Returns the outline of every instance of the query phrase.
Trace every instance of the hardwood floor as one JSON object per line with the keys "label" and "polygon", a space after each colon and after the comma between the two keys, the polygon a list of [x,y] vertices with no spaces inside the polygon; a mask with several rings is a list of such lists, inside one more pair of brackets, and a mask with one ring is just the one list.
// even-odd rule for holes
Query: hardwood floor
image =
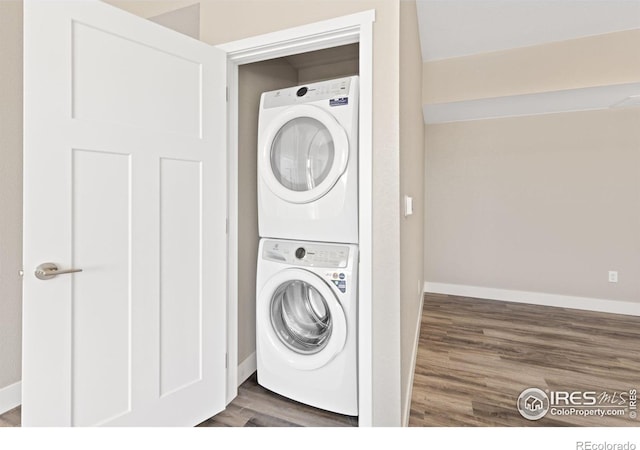
{"label": "hardwood floor", "polygon": [[19,427],[21,422],[20,423],[21,417],[21,410],[20,406],[8,411],[0,416],[0,427]]}
{"label": "hardwood floor", "polygon": [[209,427],[219,426],[234,427],[281,427],[285,426],[298,427],[349,427],[358,425],[357,417],[339,415],[305,405],[291,400],[269,391],[258,385],[255,374],[240,386],[238,395],[224,411],[199,425]]}
{"label": "hardwood floor", "polygon": [[432,294],[427,294],[425,298],[409,422],[409,426],[640,426],[640,419],[629,419],[628,413],[623,417],[596,417],[547,415],[540,420],[532,421],[523,418],[516,409],[517,398],[524,389],[532,387],[554,391],[605,391],[609,394],[640,390],[640,317],[627,316]]}
{"label": "hardwood floor", "polygon": [[[409,422],[411,426],[640,426],[640,418],[614,417],[555,416],[548,414],[537,422],[524,419],[516,409],[517,398],[524,389],[532,387],[554,391],[594,391],[620,394],[634,388],[640,391],[640,317],[626,316],[434,294],[427,294],[425,298]],[[306,406],[270,392],[257,385],[255,374],[240,387],[237,398],[223,412],[198,425],[204,427],[236,427],[357,426],[357,417],[342,416]],[[0,426],[20,426],[20,407],[0,415]]]}
{"label": "hardwood floor", "polygon": [[[357,417],[346,416],[332,413],[299,403],[269,391],[257,384],[255,373],[239,387],[238,396],[227,406],[226,410],[198,425],[200,427],[353,427],[358,425]],[[20,406],[0,416],[0,427],[20,427]]]}

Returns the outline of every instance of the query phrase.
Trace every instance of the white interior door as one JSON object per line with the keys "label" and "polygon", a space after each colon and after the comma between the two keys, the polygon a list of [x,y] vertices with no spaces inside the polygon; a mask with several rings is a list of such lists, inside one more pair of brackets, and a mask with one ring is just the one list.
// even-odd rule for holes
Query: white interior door
{"label": "white interior door", "polygon": [[[22,424],[28,426],[161,425],[192,426],[225,408],[226,299],[226,55],[219,50],[97,1],[27,1],[25,5],[25,120],[23,382]],[[83,271],[42,280],[33,275],[38,265],[49,262],[57,265],[59,271],[75,268]]]}

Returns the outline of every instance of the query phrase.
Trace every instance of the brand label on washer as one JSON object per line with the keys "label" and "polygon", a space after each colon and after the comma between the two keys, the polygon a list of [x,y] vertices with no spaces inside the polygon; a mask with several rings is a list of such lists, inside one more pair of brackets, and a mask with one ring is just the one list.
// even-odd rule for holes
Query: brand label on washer
{"label": "brand label on washer", "polygon": [[348,105],[348,97],[340,97],[336,98],[330,99],[330,105],[331,107],[335,106],[339,106]]}
{"label": "brand label on washer", "polygon": [[346,293],[346,280],[331,280],[342,293]]}

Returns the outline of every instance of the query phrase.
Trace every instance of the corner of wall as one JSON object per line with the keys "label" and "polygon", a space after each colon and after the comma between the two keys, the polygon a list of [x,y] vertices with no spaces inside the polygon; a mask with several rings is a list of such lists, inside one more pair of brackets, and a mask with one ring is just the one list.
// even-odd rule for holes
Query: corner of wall
{"label": "corner of wall", "polygon": [[[420,45],[416,5],[416,1],[401,1],[400,6],[400,193],[401,287],[401,378],[402,424],[408,423],[415,362],[420,325],[423,292],[424,254],[424,124],[422,112],[421,96],[415,94],[422,89],[422,56]],[[411,197],[413,201],[413,214],[405,215],[405,197]]]}

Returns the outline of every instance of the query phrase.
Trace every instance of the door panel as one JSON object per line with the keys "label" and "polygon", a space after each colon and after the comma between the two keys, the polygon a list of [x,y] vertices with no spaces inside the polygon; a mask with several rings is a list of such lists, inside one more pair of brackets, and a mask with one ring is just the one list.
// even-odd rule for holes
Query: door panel
{"label": "door panel", "polygon": [[130,408],[131,372],[130,360],[132,351],[131,344],[131,214],[130,155],[82,150],[72,150],[72,216],[72,244],[73,254],[71,266],[83,267],[82,276],[73,276],[70,280],[72,284],[72,335],[73,425],[94,425],[128,412]]}
{"label": "door panel", "polygon": [[[166,131],[197,137],[201,135],[201,118],[200,101],[202,88],[201,63],[169,52],[157,47],[150,47],[148,43],[74,21],[72,25],[72,43],[73,65],[72,78],[73,118],[111,122],[143,128],[152,132],[160,127]],[[109,78],[104,77],[105,72],[110,74]]]}
{"label": "door panel", "polygon": [[[23,425],[142,425],[194,425],[225,408],[226,302],[226,55],[219,50],[97,1],[69,2],[28,0],[25,4],[25,127],[23,359]],[[61,269],[80,268],[83,272],[63,275],[44,281],[33,276],[35,267],[44,262],[55,262]]]}
{"label": "door panel", "polygon": [[202,196],[201,163],[197,161],[184,161],[162,158],[160,168],[160,269],[161,273],[160,308],[161,333],[160,338],[160,395],[165,395],[182,387],[200,380],[202,375],[202,261],[201,257],[202,239],[202,213],[201,202]]}

